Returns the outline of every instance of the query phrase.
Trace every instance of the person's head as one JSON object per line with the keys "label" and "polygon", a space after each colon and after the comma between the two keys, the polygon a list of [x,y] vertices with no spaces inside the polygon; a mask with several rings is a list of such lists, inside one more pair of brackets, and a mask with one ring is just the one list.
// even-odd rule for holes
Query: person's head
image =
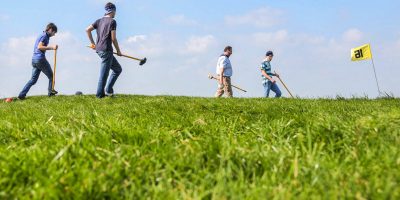
{"label": "person's head", "polygon": [[55,35],[57,32],[57,27],[54,23],[50,23],[46,26],[46,30],[45,31],[51,36],[49,37],[55,36]]}
{"label": "person's head", "polygon": [[113,3],[109,2],[105,5],[105,11],[106,11],[105,15],[109,15],[110,17],[114,18],[116,14],[116,7]]}
{"label": "person's head", "polygon": [[224,48],[224,55],[228,56],[228,57],[232,55],[233,51],[232,52],[232,47],[230,46],[228,46]]}
{"label": "person's head", "polygon": [[266,58],[269,62],[270,61],[272,60],[274,55],[272,51],[268,51],[266,54]]}

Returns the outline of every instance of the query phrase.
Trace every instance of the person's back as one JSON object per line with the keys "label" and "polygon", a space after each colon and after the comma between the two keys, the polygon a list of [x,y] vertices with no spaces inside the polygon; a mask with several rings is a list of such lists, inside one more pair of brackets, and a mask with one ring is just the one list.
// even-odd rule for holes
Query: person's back
{"label": "person's back", "polygon": [[96,28],[97,35],[96,50],[97,52],[102,51],[113,51],[112,44],[112,37],[111,32],[116,30],[117,25],[116,21],[113,18],[105,16],[99,19],[92,25],[95,30]]}
{"label": "person's back", "polygon": [[[121,66],[113,55],[113,48],[112,46],[113,44],[117,52],[115,53],[119,56],[122,56],[116,36],[116,32],[117,24],[114,18],[116,14],[116,6],[111,3],[107,3],[105,6],[106,13],[103,17],[97,20],[86,29],[87,34],[89,39],[91,43],[91,48],[95,49],[98,55],[101,59],[101,63],[100,76],[96,93],[96,97],[101,98],[108,96],[114,96],[114,91],[113,87],[122,70]],[[97,43],[95,44],[92,34],[92,30],[96,30],[97,34]],[[107,84],[107,81],[110,69],[113,71]]]}

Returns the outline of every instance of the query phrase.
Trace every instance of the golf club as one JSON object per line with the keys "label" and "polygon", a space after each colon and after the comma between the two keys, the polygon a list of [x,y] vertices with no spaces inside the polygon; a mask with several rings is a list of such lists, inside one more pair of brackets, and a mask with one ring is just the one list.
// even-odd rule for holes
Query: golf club
{"label": "golf club", "polygon": [[[293,99],[294,97],[286,85],[282,80],[280,77],[281,76],[277,76],[280,81],[285,88],[288,92]],[[278,72],[274,71],[275,74],[278,74],[276,73]]]}
{"label": "golf club", "polygon": [[[241,91],[246,92],[247,92],[247,91],[237,86],[233,85],[231,86]],[[209,74],[208,77],[210,79],[214,79],[218,81],[219,81],[219,78],[214,77],[213,75]]]}
{"label": "golf club", "polygon": [[[137,58],[130,56],[122,54],[121,56],[124,57],[139,61],[139,65],[141,66],[145,64],[147,62],[147,58],[146,57],[142,59]],[[94,49],[90,46],[86,46],[89,48]],[[113,53],[117,55],[116,51],[115,53],[114,51]]]}

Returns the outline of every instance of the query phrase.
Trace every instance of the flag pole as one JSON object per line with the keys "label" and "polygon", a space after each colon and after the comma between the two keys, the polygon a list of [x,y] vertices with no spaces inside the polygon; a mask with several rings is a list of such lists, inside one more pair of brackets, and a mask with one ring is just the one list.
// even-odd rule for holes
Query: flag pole
{"label": "flag pole", "polygon": [[381,91],[379,85],[377,76],[375,67],[373,57],[371,57],[372,64],[375,76],[377,86],[378,90],[379,96],[381,95]]}
{"label": "flag pole", "polygon": [[378,90],[379,97],[381,95],[381,91],[379,85],[377,76],[376,71],[376,69],[374,63],[373,57],[371,51],[371,47],[370,49],[371,59],[374,72],[376,82]]}

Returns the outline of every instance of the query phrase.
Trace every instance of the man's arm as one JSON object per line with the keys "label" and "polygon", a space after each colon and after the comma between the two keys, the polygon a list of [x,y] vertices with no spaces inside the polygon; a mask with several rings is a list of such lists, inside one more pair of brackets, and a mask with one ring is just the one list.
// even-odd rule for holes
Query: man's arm
{"label": "man's arm", "polygon": [[114,31],[111,31],[111,38],[115,48],[116,48],[117,54],[118,56],[122,56],[122,54],[120,50],[118,42],[116,36],[116,30],[112,30]]}
{"label": "man's arm", "polygon": [[40,42],[38,45],[38,49],[42,51],[52,50],[56,50],[58,49],[58,45],[48,46],[44,46],[43,42]]}
{"label": "man's arm", "polygon": [[276,82],[276,81],[263,70],[261,70],[263,76],[265,77],[273,83]]}
{"label": "man's arm", "polygon": [[95,49],[93,48],[95,48],[95,44],[92,34],[92,32],[94,29],[93,25],[89,25],[91,26],[87,27],[86,31],[87,33],[87,35],[91,43],[91,48]]}

